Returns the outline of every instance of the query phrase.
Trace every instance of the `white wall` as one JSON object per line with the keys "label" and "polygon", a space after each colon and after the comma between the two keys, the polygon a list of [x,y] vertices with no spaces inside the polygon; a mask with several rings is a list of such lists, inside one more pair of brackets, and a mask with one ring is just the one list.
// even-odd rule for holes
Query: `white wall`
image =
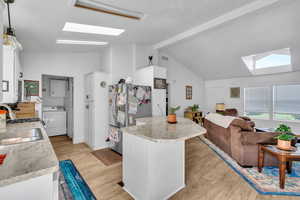
{"label": "white wall", "polygon": [[55,76],[44,76],[43,80],[42,81],[42,92],[43,102],[43,106],[64,106],[64,97],[53,97],[50,95],[50,91],[51,87],[50,84],[50,80],[54,78],[54,77],[58,78]]}
{"label": "white wall", "polygon": [[102,59],[101,63],[103,67],[103,71],[110,74],[110,80],[112,84],[115,84],[122,78],[126,79],[128,77],[133,77],[134,69],[133,59],[134,57],[134,45],[121,45],[111,44],[103,53]]}
{"label": "white wall", "polygon": [[[84,74],[95,71],[98,71],[102,69],[100,66],[100,53],[89,52],[87,53],[63,53],[59,52],[55,53],[51,52],[22,52],[22,64],[24,68],[24,80],[39,80],[41,83],[42,74],[63,76],[72,77],[74,78],[74,132],[73,143],[79,143],[84,141],[84,116],[83,114],[85,109],[84,106]],[[42,93],[41,90],[42,87],[40,87],[40,94]]]}
{"label": "white wall", "polygon": [[[244,105],[243,90],[245,87],[266,86],[270,86],[278,84],[300,83],[300,72],[295,72],[289,73],[275,75],[261,76],[253,77],[237,78],[231,79],[215,80],[205,81],[205,93],[206,111],[211,111],[209,112],[215,111],[215,107],[216,103],[225,103],[227,108],[237,108],[242,116],[243,115],[244,109]],[[283,122],[278,121],[266,120],[255,120],[257,127],[269,128],[274,128],[278,126],[278,124]],[[230,98],[230,87],[241,87],[241,99],[236,99]],[[300,123],[287,123],[292,127],[294,131],[300,133]]]}
{"label": "white wall", "polygon": [[[204,82],[202,78],[172,57],[164,53],[160,53],[159,58],[158,65],[167,68],[167,81],[169,84],[169,106],[176,106],[178,105],[182,107],[177,114],[183,117],[184,109],[194,104],[199,104],[201,110],[203,110],[204,103],[203,98],[204,100]],[[185,86],[191,85],[193,90],[193,95],[191,100],[186,100]],[[168,57],[168,60],[161,59],[162,55]]]}
{"label": "white wall", "polygon": [[103,57],[102,61],[103,71],[110,74],[111,83],[114,84],[118,82],[122,78],[127,78],[128,76],[133,77],[134,73],[137,69],[145,67],[149,65],[148,56],[153,56],[153,63],[154,65],[158,63],[158,51],[154,50],[152,46],[147,45],[127,44],[120,45],[112,44],[106,48],[103,53]]}
{"label": "white wall", "polygon": [[158,51],[153,49],[153,47],[148,45],[134,45],[134,68],[136,69],[145,67],[149,65],[149,61],[148,57],[151,56],[153,56],[152,64],[155,65],[157,65],[158,61]]}

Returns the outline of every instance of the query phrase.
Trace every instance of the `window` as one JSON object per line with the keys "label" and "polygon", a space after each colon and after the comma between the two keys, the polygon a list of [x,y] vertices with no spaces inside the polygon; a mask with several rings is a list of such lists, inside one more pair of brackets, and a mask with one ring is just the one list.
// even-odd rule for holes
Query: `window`
{"label": "window", "polygon": [[273,87],[273,93],[274,99],[273,97],[274,105],[274,109],[273,107],[274,112],[273,116],[275,120],[284,120],[293,121],[300,120],[300,85],[279,85]]}
{"label": "window", "polygon": [[291,59],[290,55],[289,55],[271,54],[271,55],[263,57],[263,58],[256,60],[255,64],[255,68],[258,69],[274,67],[282,66],[286,66],[291,64]]}
{"label": "window", "polygon": [[259,119],[270,119],[270,96],[271,98],[270,92],[270,88],[268,87],[257,87],[253,88],[245,88],[244,94],[245,96],[244,100],[245,100],[244,104],[244,108],[245,114],[246,115],[252,118]]}
{"label": "window", "polygon": [[272,74],[277,73],[288,72],[292,71],[290,49],[288,48],[284,48],[286,49],[282,49],[263,53],[248,56],[242,57],[243,62],[245,63],[248,69],[253,75]]}
{"label": "window", "polygon": [[260,87],[244,88],[244,113],[245,115],[255,119],[267,119],[285,121],[291,121],[300,122],[300,84],[296,84],[292,85],[278,85],[266,87]]}

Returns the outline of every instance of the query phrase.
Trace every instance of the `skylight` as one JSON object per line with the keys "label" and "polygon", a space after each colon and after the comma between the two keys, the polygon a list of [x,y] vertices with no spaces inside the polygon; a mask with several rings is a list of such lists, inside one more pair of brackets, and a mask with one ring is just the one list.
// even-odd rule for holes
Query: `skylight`
{"label": "skylight", "polygon": [[95,34],[105,35],[118,36],[124,32],[125,31],[124,29],[120,29],[107,27],[90,25],[74,23],[66,22],[64,27],[63,30],[63,31],[74,32],[84,33]]}
{"label": "skylight", "polygon": [[107,42],[92,41],[88,41],[74,40],[67,40],[59,39],[55,41],[57,42],[55,43],[60,44],[70,44],[85,45],[106,45],[109,43]]}
{"label": "skylight", "polygon": [[283,66],[290,65],[291,63],[291,56],[289,55],[271,54],[271,55],[264,57],[258,60],[256,60],[256,69],[266,68],[271,67]]}
{"label": "skylight", "polygon": [[242,57],[243,62],[245,63],[248,69],[253,75],[272,74],[277,73],[288,72],[292,71],[290,49],[288,48],[284,48],[286,49],[282,49],[253,55]]}

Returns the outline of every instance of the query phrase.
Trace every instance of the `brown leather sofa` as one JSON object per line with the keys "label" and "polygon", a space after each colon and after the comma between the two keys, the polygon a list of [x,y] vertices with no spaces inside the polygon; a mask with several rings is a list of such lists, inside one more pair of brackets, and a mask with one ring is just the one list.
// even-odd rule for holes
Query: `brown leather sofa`
{"label": "brown leather sofa", "polygon": [[[265,132],[255,132],[254,126],[255,126],[254,122],[240,118],[241,119],[235,119],[228,128],[224,128],[213,123],[205,119],[204,122],[204,126],[207,130],[206,137],[213,143],[225,152],[235,160],[236,160],[238,164],[244,167],[248,167],[257,166],[258,158],[258,143],[270,143],[275,144],[276,140],[273,138],[279,133]],[[265,166],[274,166],[278,164],[276,159],[268,155],[265,155]]]}

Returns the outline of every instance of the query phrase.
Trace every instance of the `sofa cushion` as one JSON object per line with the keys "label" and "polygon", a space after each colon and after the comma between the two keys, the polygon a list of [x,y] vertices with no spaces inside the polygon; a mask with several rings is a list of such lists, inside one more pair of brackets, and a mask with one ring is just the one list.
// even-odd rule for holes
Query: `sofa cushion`
{"label": "sofa cushion", "polygon": [[240,118],[233,120],[231,124],[231,125],[239,127],[243,130],[241,131],[253,131],[254,129],[255,123],[251,121],[247,121]]}

